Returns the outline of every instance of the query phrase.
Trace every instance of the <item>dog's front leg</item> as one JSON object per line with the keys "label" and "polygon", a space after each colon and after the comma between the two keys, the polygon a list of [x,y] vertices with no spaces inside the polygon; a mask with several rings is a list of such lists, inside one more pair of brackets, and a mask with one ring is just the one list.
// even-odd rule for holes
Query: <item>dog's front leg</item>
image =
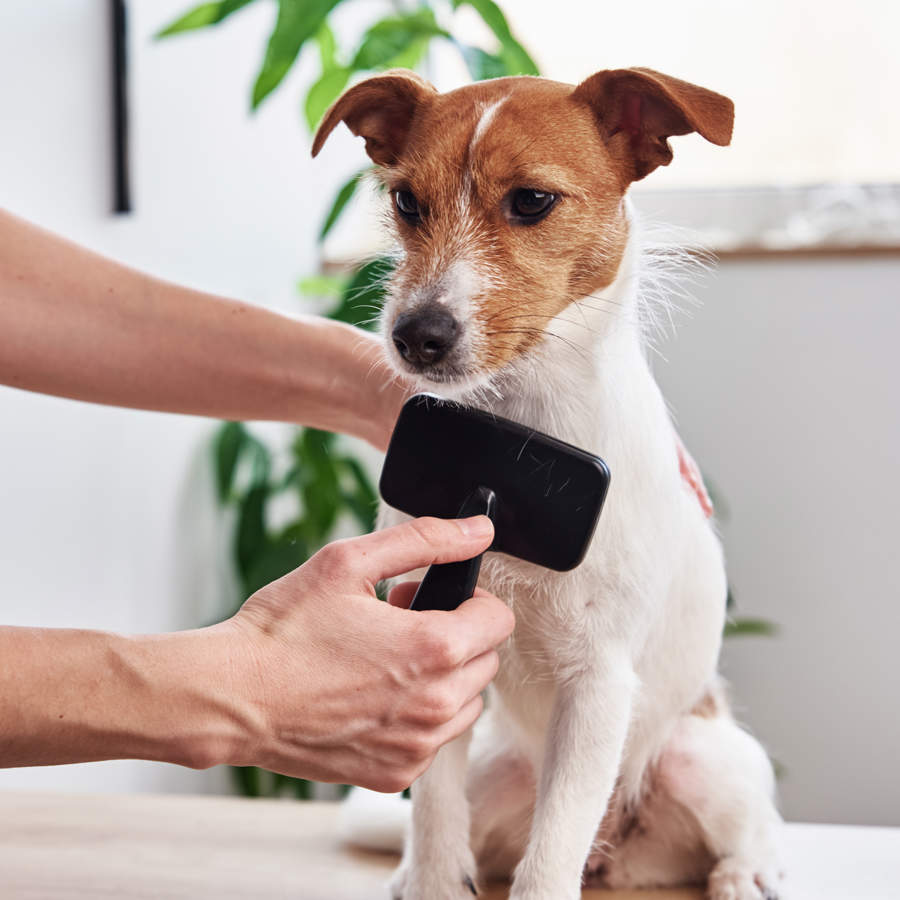
{"label": "dog's front leg", "polygon": [[580,898],[583,869],[615,785],[629,724],[636,678],[625,650],[609,654],[598,664],[564,681],[558,688],[547,738],[531,832],[525,854],[516,870],[510,900],[574,900]]}
{"label": "dog's front leg", "polygon": [[470,846],[470,815],[465,790],[468,751],[472,728],[440,749],[429,768],[412,786],[413,815],[401,865],[391,883],[392,898],[399,900],[458,900],[475,895],[476,866]]}

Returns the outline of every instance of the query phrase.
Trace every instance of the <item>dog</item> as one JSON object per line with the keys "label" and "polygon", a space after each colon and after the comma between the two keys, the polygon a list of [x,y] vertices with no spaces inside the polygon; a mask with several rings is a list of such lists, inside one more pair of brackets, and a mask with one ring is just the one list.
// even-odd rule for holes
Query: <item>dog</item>
{"label": "dog", "polygon": [[[762,747],[733,720],[717,671],[727,591],[722,551],[699,476],[682,447],[647,361],[640,230],[626,197],[627,187],[673,159],[668,137],[695,132],[717,146],[730,143],[734,105],[717,93],[643,67],[598,71],[576,87],[530,76],[483,81],[443,94],[413,72],[396,70],[369,78],[347,90],[326,113],[313,141],[313,157],[340,121],[360,137],[388,192],[401,251],[381,315],[386,351],[394,367],[424,390],[495,412],[602,456],[614,474],[605,509],[585,561],[573,572],[557,573],[497,554],[487,554],[479,583],[510,603],[517,625],[504,648],[489,703],[475,730],[443,747],[412,789],[412,829],[390,890],[401,900],[464,900],[487,880],[512,878],[511,900],[576,900],[584,883],[629,889],[706,882],[710,900],[774,900],[779,887],[778,828],[772,767]],[[402,518],[388,509],[386,523]]]}

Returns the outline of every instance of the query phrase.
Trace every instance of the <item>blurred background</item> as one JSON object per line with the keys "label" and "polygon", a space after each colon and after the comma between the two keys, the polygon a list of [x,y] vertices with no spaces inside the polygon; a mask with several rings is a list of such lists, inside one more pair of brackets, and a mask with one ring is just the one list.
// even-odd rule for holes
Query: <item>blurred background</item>
{"label": "blurred background", "polygon": [[[573,83],[602,68],[642,64],[709,87],[735,99],[737,116],[733,147],[720,150],[693,136],[674,139],[675,161],[632,192],[648,220],[681,226],[718,254],[717,267],[691,283],[692,302],[660,344],[653,363],[681,430],[716,494],[740,633],[726,640],[723,663],[739,717],[760,737],[779,766],[782,810],[792,820],[900,825],[898,684],[900,449],[900,160],[896,92],[900,84],[900,7],[890,2],[646,2],[639,5],[523,0],[473,2],[248,0],[206,4],[189,14],[189,0],[132,0],[126,4],[128,212],[114,213],[113,5],[99,0],[5,0],[0,12],[0,206],[111,257],[167,279],[288,312],[307,309],[365,318],[349,299],[377,296],[372,277],[386,265],[358,266],[381,253],[376,198],[353,181],[366,162],[361,143],[340,128],[319,160],[309,158],[310,128],[330,99],[362,72],[398,64],[414,65],[444,90],[481,76],[530,71]],[[0,387],[0,621],[6,624],[87,627],[146,633],[196,626],[226,616],[254,584],[295,563],[332,534],[362,529],[371,513],[370,481],[379,459],[359,444],[278,426],[224,427],[208,420],[90,406]],[[0,771],[0,789],[281,793],[306,795],[308,788],[253,773],[196,772],[156,763],[123,762]]]}

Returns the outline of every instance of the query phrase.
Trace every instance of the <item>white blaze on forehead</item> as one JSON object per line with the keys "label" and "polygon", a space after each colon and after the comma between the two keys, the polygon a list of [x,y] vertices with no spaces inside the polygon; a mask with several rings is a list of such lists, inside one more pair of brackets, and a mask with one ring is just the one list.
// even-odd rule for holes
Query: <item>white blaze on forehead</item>
{"label": "white blaze on forehead", "polygon": [[485,133],[487,129],[490,125],[497,111],[507,98],[504,97],[487,106],[483,111],[474,131],[470,142],[469,149],[470,154]]}
{"label": "white blaze on forehead", "polygon": [[[471,204],[473,197],[473,183],[471,174],[467,169],[463,175],[462,190],[457,199],[457,208],[459,219],[458,227],[463,235],[470,233],[474,230],[474,221],[472,217]],[[470,160],[475,147],[484,135],[494,118],[498,110],[508,98],[503,97],[498,100],[482,108],[481,114],[471,137],[468,151],[468,155]]]}

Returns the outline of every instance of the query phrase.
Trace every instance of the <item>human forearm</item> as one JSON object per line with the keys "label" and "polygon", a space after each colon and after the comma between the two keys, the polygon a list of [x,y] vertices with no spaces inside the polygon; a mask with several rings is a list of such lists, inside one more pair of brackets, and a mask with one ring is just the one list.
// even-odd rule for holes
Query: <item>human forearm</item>
{"label": "human forearm", "polygon": [[169,284],[95,255],[0,211],[0,384],[100,403],[234,419],[265,419],[289,421],[358,435],[383,448],[404,393],[382,361],[377,341],[368,334],[335,322],[310,317],[291,319],[257,307]]}
{"label": "human forearm", "polygon": [[480,591],[453,613],[408,610],[415,585],[398,585],[386,604],[377,599],[373,586],[380,580],[430,564],[463,560],[484,551],[494,537],[490,519],[478,517],[463,521],[414,520],[388,530],[327,545],[300,568],[261,589],[227,622],[194,631],[130,638],[104,632],[0,627],[0,766],[46,765],[120,758],[159,760],[200,768],[218,764],[255,765],[296,777],[358,784],[392,792],[408,786],[427,766],[439,747],[468,729],[481,711],[481,693],[496,672],[499,661],[495,647],[511,634],[513,616],[500,600]]}
{"label": "human forearm", "polygon": [[131,638],[104,632],[62,629],[0,628],[0,766],[47,765],[124,758],[159,760],[202,768],[233,757],[260,728],[253,709],[237,700],[244,679],[230,650],[228,627],[218,627],[168,635]]}

